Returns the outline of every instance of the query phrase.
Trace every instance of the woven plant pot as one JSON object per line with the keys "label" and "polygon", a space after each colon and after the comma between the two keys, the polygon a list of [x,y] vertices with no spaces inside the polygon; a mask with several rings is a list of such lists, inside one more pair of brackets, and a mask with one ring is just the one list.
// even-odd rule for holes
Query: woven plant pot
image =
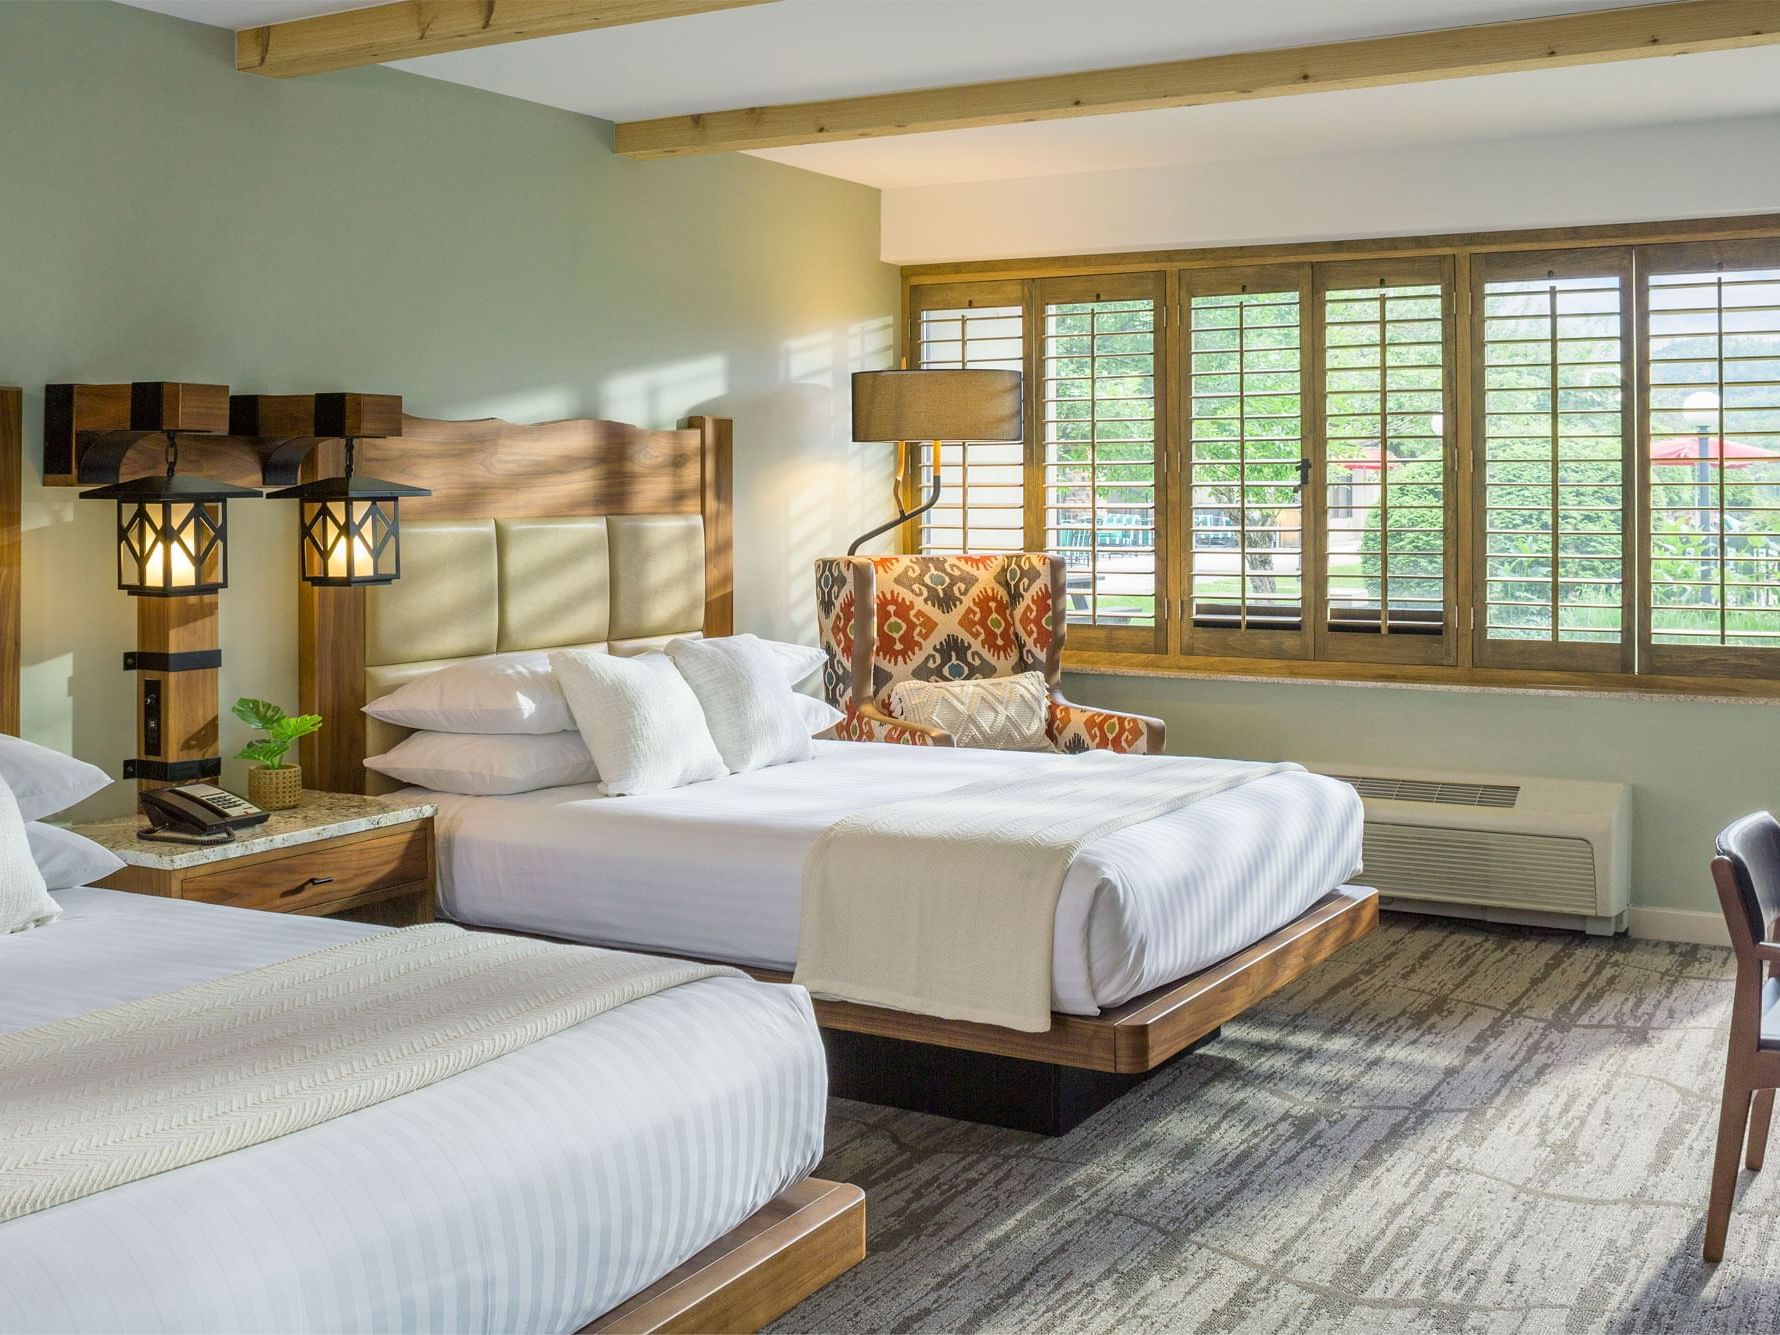
{"label": "woven plant pot", "polygon": [[275,768],[255,766],[248,771],[248,797],[253,804],[267,811],[289,810],[299,805],[302,789],[302,770],[300,765],[293,764]]}

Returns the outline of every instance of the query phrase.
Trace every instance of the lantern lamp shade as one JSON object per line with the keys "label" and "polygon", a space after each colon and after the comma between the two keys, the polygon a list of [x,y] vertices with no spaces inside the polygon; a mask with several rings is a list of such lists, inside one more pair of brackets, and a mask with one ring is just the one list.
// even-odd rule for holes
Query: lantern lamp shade
{"label": "lantern lamp shade", "polygon": [[197,477],[152,475],[80,493],[83,499],[109,499],[117,502],[117,555],[119,588],[134,596],[181,596],[214,592],[228,585],[226,501],[259,496],[258,490]]}
{"label": "lantern lamp shade", "polygon": [[296,499],[302,503],[299,530],[301,577],[311,585],[340,587],[390,583],[400,577],[399,530],[399,501],[401,497],[430,495],[426,489],[355,475],[322,479],[270,493],[271,499]]}
{"label": "lantern lamp shade", "polygon": [[852,378],[852,439],[857,442],[891,442],[925,440],[987,442],[1013,442],[1023,440],[1023,415],[1020,371],[956,369],[952,370],[898,370],[855,372]]}

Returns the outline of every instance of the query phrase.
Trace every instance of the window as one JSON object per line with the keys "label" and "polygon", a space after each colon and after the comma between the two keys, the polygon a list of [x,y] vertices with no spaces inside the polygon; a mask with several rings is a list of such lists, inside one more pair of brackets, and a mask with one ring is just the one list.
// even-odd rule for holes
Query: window
{"label": "window", "polygon": [[1067,566],[1068,660],[1079,667],[1522,687],[1568,686],[1780,696],[1780,220],[1769,218],[1282,246],[1010,263],[909,275],[910,353],[926,366],[1018,366],[1025,374],[1029,435],[1020,455],[971,446],[948,452],[945,499],[926,536],[931,548],[1051,550]]}
{"label": "window", "polygon": [[1043,324],[1040,408],[1045,546],[1065,557],[1070,620],[1131,634],[1096,637],[1106,648],[1133,649],[1157,648],[1158,608],[1158,276],[1052,281],[1039,285]]}
{"label": "window", "polygon": [[1331,659],[1449,662],[1455,637],[1449,634],[1453,542],[1447,412],[1448,279],[1446,262],[1407,260],[1384,266],[1333,264],[1316,268],[1321,344],[1324,526],[1322,544],[1324,606],[1317,656]]}
{"label": "window", "polygon": [[1629,251],[1615,250],[1479,257],[1475,265],[1474,324],[1477,353],[1473,391],[1479,414],[1473,431],[1482,595],[1476,617],[1476,661],[1489,666],[1624,671],[1632,669],[1631,534],[1626,503],[1630,437]]}
{"label": "window", "polygon": [[1780,675],[1773,651],[1780,648],[1780,248],[1766,245],[1655,248],[1646,257],[1648,576],[1649,619],[1644,653],[1653,671]]}
{"label": "window", "polygon": [[1310,645],[1304,613],[1306,508],[1303,497],[1311,467],[1303,424],[1303,311],[1307,269],[1286,269],[1184,274],[1183,299],[1186,309],[1188,431],[1187,526],[1190,641],[1194,652],[1269,657],[1307,657]]}
{"label": "window", "polygon": [[[939,503],[920,522],[920,552],[1009,552],[1025,550],[1024,446],[1016,442],[944,442],[940,448],[941,486]],[[1024,369],[1024,295],[1021,283],[954,284],[924,292],[922,304],[913,310],[913,365],[923,369]],[[923,450],[920,476],[903,480],[924,499],[932,485],[932,459]]]}

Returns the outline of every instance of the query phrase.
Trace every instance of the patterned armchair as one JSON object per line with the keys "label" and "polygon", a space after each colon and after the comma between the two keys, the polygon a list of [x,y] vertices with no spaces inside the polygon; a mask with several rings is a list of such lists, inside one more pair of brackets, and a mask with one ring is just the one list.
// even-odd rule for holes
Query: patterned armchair
{"label": "patterned armchair", "polygon": [[1059,750],[1074,752],[1095,749],[1154,754],[1163,750],[1164,724],[1156,719],[1075,705],[1063,699],[1058,687],[1066,622],[1063,559],[1045,554],[906,556],[823,558],[815,566],[826,698],[846,715],[834,734],[846,740],[953,746],[952,737],[941,730],[895,719],[890,712],[890,693],[901,680],[969,680],[1041,670],[1050,688],[1048,734]]}

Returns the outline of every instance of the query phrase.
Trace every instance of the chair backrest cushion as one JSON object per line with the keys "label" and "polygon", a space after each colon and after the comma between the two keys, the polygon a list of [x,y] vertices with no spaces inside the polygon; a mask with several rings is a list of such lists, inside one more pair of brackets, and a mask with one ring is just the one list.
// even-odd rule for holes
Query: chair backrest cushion
{"label": "chair backrest cushion", "polygon": [[858,662],[855,639],[858,597],[869,589],[876,615],[868,653],[870,680],[857,705],[871,701],[888,714],[893,686],[902,681],[965,681],[1007,676],[1026,671],[1041,671],[1054,684],[1060,649],[1050,557],[1041,554],[896,556],[823,560],[816,565],[820,633],[830,659],[824,675],[830,701],[845,706]]}
{"label": "chair backrest cushion", "polygon": [[1718,853],[1730,861],[1737,885],[1739,899],[1753,940],[1759,942],[1767,938],[1769,927],[1780,914],[1780,822],[1770,813],[1758,812],[1734,822],[1719,834],[1717,844]]}

